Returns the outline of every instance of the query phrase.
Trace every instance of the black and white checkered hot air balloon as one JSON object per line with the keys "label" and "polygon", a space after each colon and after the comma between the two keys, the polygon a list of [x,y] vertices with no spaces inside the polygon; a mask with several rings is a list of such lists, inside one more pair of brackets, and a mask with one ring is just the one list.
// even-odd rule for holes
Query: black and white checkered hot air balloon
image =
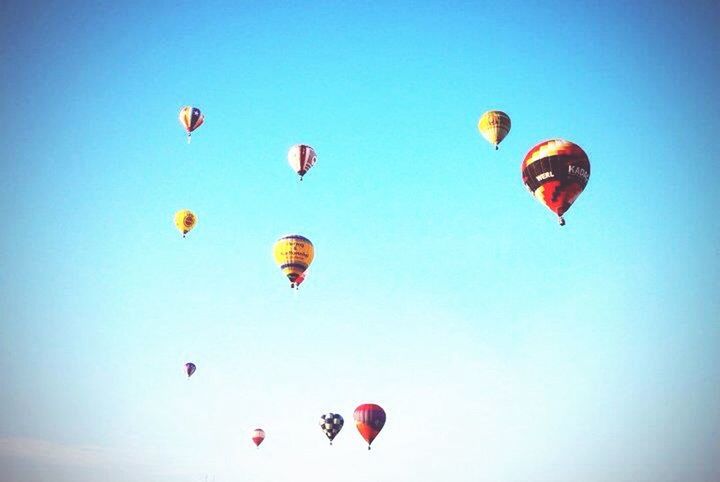
{"label": "black and white checkered hot air balloon", "polygon": [[331,446],[334,438],[335,438],[342,428],[344,423],[344,419],[341,415],[333,413],[329,413],[322,415],[319,423],[321,428],[330,441]]}

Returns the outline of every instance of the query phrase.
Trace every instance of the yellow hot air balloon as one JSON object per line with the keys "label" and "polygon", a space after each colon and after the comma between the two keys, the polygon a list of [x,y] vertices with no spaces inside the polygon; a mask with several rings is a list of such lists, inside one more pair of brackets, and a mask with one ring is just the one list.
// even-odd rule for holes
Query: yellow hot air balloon
{"label": "yellow hot air balloon", "polygon": [[501,111],[493,110],[484,113],[479,120],[478,125],[478,129],[483,137],[489,142],[494,145],[497,151],[499,143],[507,136],[511,128],[511,122],[509,116],[505,113]]}
{"label": "yellow hot air balloon", "polygon": [[193,229],[197,222],[197,217],[192,211],[185,209],[175,212],[174,220],[176,227],[182,234],[184,238],[188,232]]}
{"label": "yellow hot air balloon", "polygon": [[314,248],[312,242],[308,239],[299,235],[288,235],[279,239],[274,245],[273,250],[273,254],[275,261],[290,281],[292,289],[297,287],[296,281],[308,268],[314,258]]}

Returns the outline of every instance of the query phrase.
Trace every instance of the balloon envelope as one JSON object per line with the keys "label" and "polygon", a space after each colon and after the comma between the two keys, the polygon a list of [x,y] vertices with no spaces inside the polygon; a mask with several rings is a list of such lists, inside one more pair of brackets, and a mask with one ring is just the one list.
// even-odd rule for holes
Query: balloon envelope
{"label": "balloon envelope", "polygon": [[563,214],[568,210],[585,188],[589,180],[590,174],[590,165],[588,157],[581,147],[571,142],[561,139],[554,139],[539,143],[527,153],[521,165],[521,169],[523,182],[530,192],[543,204],[556,214],[561,225],[565,224]]}
{"label": "balloon envelope", "polygon": [[312,167],[315,163],[317,158],[316,153],[312,147],[304,144],[298,144],[291,147],[288,152],[288,162],[292,169],[302,178]]}
{"label": "balloon envelope", "polygon": [[179,121],[187,133],[188,137],[188,142],[191,135],[191,133],[204,123],[204,116],[197,107],[187,106],[181,107],[178,117]]}
{"label": "balloon envelope", "polygon": [[355,409],[353,416],[357,428],[361,435],[368,442],[368,450],[373,441],[382,429],[386,421],[386,415],[384,411],[379,405],[373,404],[362,404]]}
{"label": "balloon envelope", "polygon": [[259,447],[259,446],[263,441],[265,438],[265,434],[264,430],[258,428],[254,430],[253,430],[251,434],[252,441],[253,441],[255,445]]}
{"label": "balloon envelope", "polygon": [[196,365],[193,363],[189,362],[185,364],[185,371],[187,375],[188,378],[194,374],[196,370]]}
{"label": "balloon envelope", "polygon": [[478,129],[483,137],[497,148],[499,144],[507,135],[511,128],[511,124],[510,117],[502,111],[493,110],[484,113],[478,121]]}
{"label": "balloon envelope", "polygon": [[185,209],[176,212],[174,217],[174,221],[177,229],[182,233],[183,237],[191,230],[194,228],[197,222],[197,217],[192,211]]}
{"label": "balloon envelope", "polygon": [[296,287],[298,278],[302,276],[314,259],[314,247],[310,240],[300,235],[288,235],[281,238],[274,244],[273,251],[273,255],[276,263],[291,282],[291,287]]}
{"label": "balloon envelope", "polygon": [[330,441],[331,446],[332,442],[342,428],[344,424],[344,420],[342,416],[338,414],[332,413],[326,413],[321,416],[320,421],[320,426],[323,431]]}

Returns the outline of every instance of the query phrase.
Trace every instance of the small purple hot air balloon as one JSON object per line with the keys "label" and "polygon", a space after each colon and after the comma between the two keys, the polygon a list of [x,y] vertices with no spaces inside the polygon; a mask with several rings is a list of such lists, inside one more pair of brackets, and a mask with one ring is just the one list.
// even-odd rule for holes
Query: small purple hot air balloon
{"label": "small purple hot air balloon", "polygon": [[185,371],[189,379],[191,377],[196,370],[196,365],[193,363],[189,362],[185,364]]}

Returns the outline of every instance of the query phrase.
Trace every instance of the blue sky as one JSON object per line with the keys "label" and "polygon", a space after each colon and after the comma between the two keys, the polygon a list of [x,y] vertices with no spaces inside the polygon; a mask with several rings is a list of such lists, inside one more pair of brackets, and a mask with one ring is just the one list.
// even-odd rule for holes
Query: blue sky
{"label": "blue sky", "polygon": [[[699,481],[720,479],[716,450],[720,422],[720,222],[714,212],[720,197],[713,175],[720,120],[718,34],[719,8],[710,1],[681,7],[662,2],[401,2],[370,4],[336,2],[156,2],[150,7],[129,3],[4,2],[0,9],[0,106],[5,114],[0,159],[0,363],[5,377],[0,396],[0,479],[18,481],[119,481],[292,480]],[[519,164],[532,145],[558,136],[583,146],[593,166],[589,185],[559,228],[552,214],[524,191]],[[287,232],[308,236],[317,249],[310,277],[296,296],[270,257],[273,242]],[[384,406],[389,421],[369,454],[352,424],[352,410],[365,401]],[[513,130],[496,153],[474,127],[483,111],[498,108],[510,114]],[[308,142],[319,153],[317,165],[300,185],[285,161],[290,144]],[[201,107],[207,118],[188,146],[176,118],[180,106]],[[347,424],[330,449],[316,422],[326,411],[340,412]],[[174,229],[172,215],[183,207],[196,211],[199,225],[184,241]],[[267,441],[256,451],[248,434],[258,425],[267,431]],[[189,382],[181,368],[190,359],[199,367]]]}

